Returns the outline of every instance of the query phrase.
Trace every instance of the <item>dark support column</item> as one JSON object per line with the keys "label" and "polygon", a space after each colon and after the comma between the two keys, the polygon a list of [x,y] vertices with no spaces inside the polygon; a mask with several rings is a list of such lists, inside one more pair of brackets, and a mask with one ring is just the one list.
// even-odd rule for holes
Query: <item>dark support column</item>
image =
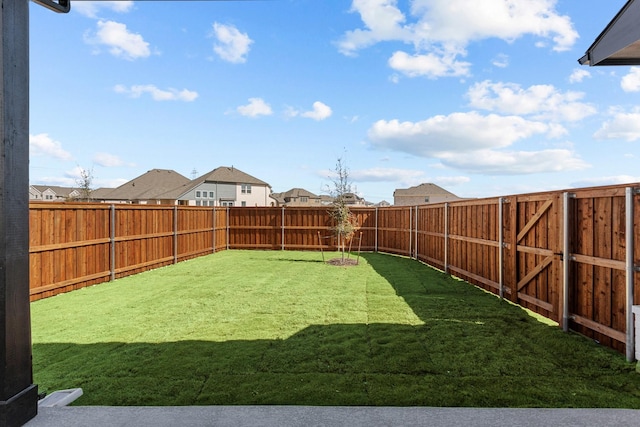
{"label": "dark support column", "polygon": [[29,211],[28,203],[29,166],[29,129],[28,10],[29,4],[27,0],[0,0],[0,200],[0,426],[21,426],[37,414],[37,386],[33,385],[31,354],[30,310],[29,301]]}

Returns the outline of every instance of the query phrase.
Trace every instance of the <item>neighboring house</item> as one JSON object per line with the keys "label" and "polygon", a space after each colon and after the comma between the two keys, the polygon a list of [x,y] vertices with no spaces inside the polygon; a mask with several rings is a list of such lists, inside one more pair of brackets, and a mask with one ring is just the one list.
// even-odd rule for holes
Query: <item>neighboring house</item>
{"label": "neighboring house", "polygon": [[271,193],[271,188],[269,184],[234,167],[221,166],[189,182],[156,196],[164,200],[173,200],[174,204],[197,206],[270,206],[273,201],[270,197]]}
{"label": "neighboring house", "polygon": [[293,188],[285,192],[279,193],[272,193],[270,197],[276,200],[278,206],[321,206],[321,197],[301,188]]}
{"label": "neighboring house", "polygon": [[105,194],[101,195],[100,200],[109,203],[159,204],[175,204],[175,199],[164,199],[161,195],[182,185],[187,184],[192,181],[182,175],[172,170],[158,169],[153,169],[138,177],[133,179]]}
{"label": "neighboring house", "polygon": [[442,188],[435,184],[429,183],[423,183],[423,184],[405,189],[396,189],[394,192],[394,206],[411,206],[427,204],[447,202],[461,200],[458,196]]}
{"label": "neighboring house", "polygon": [[98,202],[102,202],[106,200],[107,195],[111,193],[114,189],[115,188],[108,188],[102,187],[95,189],[91,190],[90,195],[90,197],[91,201]]}
{"label": "neighboring house", "polygon": [[69,187],[34,185],[29,185],[29,201],[38,201],[59,202],[72,200],[76,198],[80,195],[80,191],[77,189]]}
{"label": "neighboring house", "polygon": [[382,201],[376,204],[375,205],[375,206],[380,207],[387,207],[391,206],[391,203],[387,202],[386,200],[382,200]]}
{"label": "neighboring house", "polygon": [[358,196],[357,194],[353,193],[344,193],[342,197],[345,202],[346,205],[351,206],[365,206],[368,204],[367,203],[364,198]]}
{"label": "neighboring house", "polygon": [[332,205],[334,200],[333,197],[332,197],[328,195],[320,195],[320,201],[321,205],[327,206]]}

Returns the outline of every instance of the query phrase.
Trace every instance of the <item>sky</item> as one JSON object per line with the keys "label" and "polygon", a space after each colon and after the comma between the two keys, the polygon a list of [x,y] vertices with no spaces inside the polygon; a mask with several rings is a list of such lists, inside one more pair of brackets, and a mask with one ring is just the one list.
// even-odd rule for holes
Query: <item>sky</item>
{"label": "sky", "polygon": [[71,13],[61,15],[30,2],[30,184],[76,186],[82,169],[92,172],[92,187],[115,187],[152,169],[171,169],[191,179],[221,166],[233,166],[268,183],[276,193],[300,187],[319,195],[328,193],[338,158],[343,160],[354,191],[370,202],[393,201],[393,190],[432,182],[461,197],[488,197],[640,181],[640,67],[587,67],[577,62],[624,4],[626,0],[350,0],[158,1],[71,1]]}

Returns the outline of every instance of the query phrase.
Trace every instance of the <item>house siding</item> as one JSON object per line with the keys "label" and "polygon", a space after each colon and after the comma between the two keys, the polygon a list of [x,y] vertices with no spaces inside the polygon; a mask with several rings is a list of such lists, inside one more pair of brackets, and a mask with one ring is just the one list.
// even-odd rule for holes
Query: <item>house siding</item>
{"label": "house siding", "polygon": [[236,193],[235,197],[236,197],[237,202],[236,206],[242,206],[244,201],[245,206],[265,206],[269,205],[270,201],[269,196],[270,192],[269,187],[253,184],[251,186],[251,194],[242,193],[243,184],[238,184],[235,189]]}

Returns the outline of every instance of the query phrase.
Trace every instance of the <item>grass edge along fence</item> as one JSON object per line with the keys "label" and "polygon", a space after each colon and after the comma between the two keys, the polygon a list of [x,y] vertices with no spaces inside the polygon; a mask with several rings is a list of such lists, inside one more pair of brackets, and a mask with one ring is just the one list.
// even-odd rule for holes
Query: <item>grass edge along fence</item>
{"label": "grass edge along fence", "polygon": [[[632,305],[640,303],[640,294],[633,285],[639,273],[640,245],[634,245],[634,236],[640,235],[640,184],[631,184],[468,200],[432,205],[352,208],[360,226],[356,236],[363,251],[385,252],[410,257],[433,266],[510,300],[557,322],[566,330],[571,329],[626,354],[628,360],[633,360],[634,343]],[[335,250],[328,207],[193,207],[158,205],[40,203],[30,203],[30,294],[34,300],[227,249],[300,250]]]}

